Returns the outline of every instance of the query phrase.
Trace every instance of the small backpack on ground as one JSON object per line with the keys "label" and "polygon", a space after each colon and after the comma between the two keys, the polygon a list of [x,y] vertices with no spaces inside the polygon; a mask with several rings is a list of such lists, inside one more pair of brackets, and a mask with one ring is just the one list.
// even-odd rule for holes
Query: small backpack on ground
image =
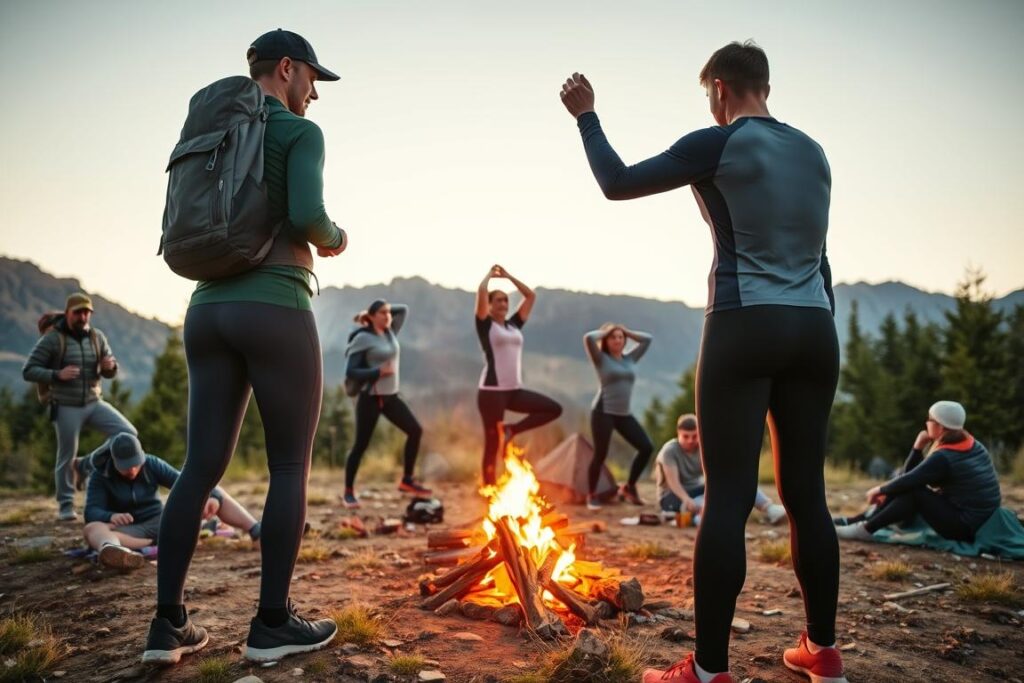
{"label": "small backpack on ground", "polygon": [[[40,316],[37,322],[37,328],[41,337],[53,332],[58,335],[59,345],[59,350],[55,370],[61,370],[67,347],[67,335],[53,328],[65,317],[64,313],[57,311],[49,311]],[[36,387],[37,397],[40,403],[45,405],[52,401],[52,384],[44,382],[37,382]],[[100,356],[99,342],[94,330],[90,329],[89,336],[98,363]],[[97,374],[99,369],[97,364]]]}
{"label": "small backpack on ground", "polygon": [[159,253],[176,274],[195,280],[214,280],[242,273],[259,264],[269,252],[280,227],[273,224],[263,176],[264,164],[263,142],[268,112],[263,92],[256,82],[243,75],[219,80],[196,93],[190,100],[188,115],[166,169],[169,174]]}
{"label": "small backpack on ground", "polygon": [[415,497],[408,505],[403,519],[406,522],[424,524],[431,524],[442,523],[444,519],[444,507],[441,501],[436,498],[431,498]]}

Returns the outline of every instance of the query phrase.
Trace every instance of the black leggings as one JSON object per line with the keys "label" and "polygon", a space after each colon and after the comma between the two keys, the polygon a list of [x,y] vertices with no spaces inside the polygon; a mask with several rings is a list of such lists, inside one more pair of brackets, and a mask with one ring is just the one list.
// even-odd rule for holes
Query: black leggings
{"label": "black leggings", "polygon": [[496,465],[500,440],[499,425],[503,422],[505,410],[521,413],[528,415],[517,423],[504,425],[515,435],[539,427],[558,418],[562,412],[561,406],[555,401],[539,393],[523,389],[507,391],[478,390],[478,405],[484,429],[484,445],[482,471],[484,484],[496,484]]}
{"label": "black leggings", "polygon": [[637,420],[631,415],[614,415],[605,413],[599,407],[591,411],[591,424],[594,443],[594,456],[591,462],[588,473],[589,492],[592,496],[596,491],[602,467],[606,459],[613,431],[618,431],[629,444],[637,451],[631,466],[628,482],[630,486],[635,486],[648,462],[653,451],[653,445],[650,439]]}
{"label": "black leggings", "polygon": [[184,326],[184,342],[189,378],[187,453],[181,475],[171,490],[163,513],[158,541],[161,557],[157,567],[158,605],[182,605],[183,588],[197,541],[203,506],[231,460],[251,391],[254,393],[264,428],[270,482],[261,524],[261,572],[260,609],[286,608],[292,572],[301,542],[306,510],[306,489],[313,441],[320,414],[322,391],[322,358],[313,312],[254,302],[199,304],[188,309]]}
{"label": "black leggings", "polygon": [[974,541],[974,530],[964,523],[957,508],[945,497],[925,487],[921,487],[913,490],[887,497],[886,501],[866,520],[865,528],[872,533],[891,524],[911,522],[918,514],[939,534],[945,538],[960,541]]}
{"label": "black leggings", "polygon": [[771,436],[779,494],[790,516],[792,563],[803,591],[808,635],[816,644],[831,645],[834,641],[839,575],[838,542],[826,503],[823,470],[828,419],[838,380],[839,354],[834,321],[829,310],[789,306],[763,305],[708,314],[706,318],[696,379],[697,409],[706,487],[705,502],[694,553],[694,581],[697,661],[706,671],[719,672],[728,670],[728,643],[736,599],[744,583],[746,566],[744,528],[757,491],[758,463],[767,413]]}
{"label": "black leggings", "polygon": [[409,408],[397,394],[382,396],[373,395],[361,391],[356,402],[355,415],[356,434],[353,445],[346,462],[346,488],[352,490],[361,460],[369,444],[380,414],[386,418],[407,436],[404,452],[404,478],[412,479],[422,434],[422,428]]}

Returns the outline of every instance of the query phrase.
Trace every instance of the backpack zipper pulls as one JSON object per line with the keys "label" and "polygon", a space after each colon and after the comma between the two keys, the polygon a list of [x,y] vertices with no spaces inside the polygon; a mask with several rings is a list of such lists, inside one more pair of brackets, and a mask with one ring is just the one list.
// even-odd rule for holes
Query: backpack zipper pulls
{"label": "backpack zipper pulls", "polygon": [[223,143],[214,148],[209,161],[205,168],[208,171],[213,171],[216,163],[219,151],[223,147]]}

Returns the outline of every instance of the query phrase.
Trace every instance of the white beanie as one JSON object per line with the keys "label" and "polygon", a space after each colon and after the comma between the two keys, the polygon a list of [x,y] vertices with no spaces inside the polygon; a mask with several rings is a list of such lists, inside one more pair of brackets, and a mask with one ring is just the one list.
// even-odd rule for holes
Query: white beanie
{"label": "white beanie", "polygon": [[930,417],[942,426],[948,429],[963,430],[966,419],[966,412],[962,405],[953,401],[938,401],[931,406],[928,412]]}

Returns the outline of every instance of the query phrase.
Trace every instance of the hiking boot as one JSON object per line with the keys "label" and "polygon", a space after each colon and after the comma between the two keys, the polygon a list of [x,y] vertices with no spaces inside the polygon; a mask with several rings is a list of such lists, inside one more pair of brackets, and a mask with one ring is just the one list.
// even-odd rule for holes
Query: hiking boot
{"label": "hiking boot", "polygon": [[360,502],[352,490],[346,490],[343,496],[343,503],[346,509],[356,509],[360,508]]}
{"label": "hiking boot", "polygon": [[869,542],[874,540],[872,532],[867,530],[864,521],[846,526],[837,527],[835,531],[838,538],[848,540],[856,540]]}
{"label": "hiking boot", "polygon": [[794,671],[809,676],[812,683],[847,683],[839,651],[834,647],[823,648],[816,654],[812,654],[808,647],[808,638],[806,631],[802,633],[797,647],[784,650],[783,661],[785,666]]}
{"label": "hiking boot", "polygon": [[[642,683],[701,683],[694,668],[694,655],[691,654],[665,671],[654,669],[645,670],[642,679]],[[712,679],[712,683],[734,683],[734,680],[729,673],[719,673]]]}
{"label": "hiking boot", "polygon": [[602,509],[602,504],[599,498],[595,495],[592,494],[587,496],[586,505],[588,510],[593,511],[598,511]]}
{"label": "hiking boot", "polygon": [[776,503],[771,503],[763,512],[765,521],[770,525],[776,525],[787,518],[786,510],[784,506]]}
{"label": "hiking boot", "polygon": [[72,505],[65,506],[61,506],[59,512],[57,519],[62,522],[76,521],[78,517]]}
{"label": "hiking boot", "polygon": [[289,618],[285,623],[275,628],[267,627],[258,616],[252,619],[244,657],[251,661],[259,662],[276,661],[288,655],[315,651],[324,647],[336,636],[338,628],[332,619],[324,619],[309,621],[296,615],[290,599],[288,606]]}
{"label": "hiking boot", "polygon": [[120,545],[112,543],[104,543],[100,548],[98,557],[99,563],[104,566],[121,570],[126,570],[137,569],[145,565],[146,559],[143,555],[135,552],[130,549]]}
{"label": "hiking boot", "polygon": [[428,496],[432,494],[432,490],[423,486],[412,479],[405,479],[403,478],[397,487],[400,492],[421,496]]}
{"label": "hiking boot", "polygon": [[637,506],[642,506],[646,504],[639,496],[637,491],[635,485],[624,484],[620,488],[618,494],[620,501],[628,502]]}
{"label": "hiking boot", "polygon": [[186,614],[186,623],[180,628],[176,628],[168,619],[161,617],[154,618],[151,622],[145,650],[142,657],[142,663],[170,665],[179,662],[183,654],[194,653],[206,646],[209,640],[208,634],[204,628],[195,625]]}

